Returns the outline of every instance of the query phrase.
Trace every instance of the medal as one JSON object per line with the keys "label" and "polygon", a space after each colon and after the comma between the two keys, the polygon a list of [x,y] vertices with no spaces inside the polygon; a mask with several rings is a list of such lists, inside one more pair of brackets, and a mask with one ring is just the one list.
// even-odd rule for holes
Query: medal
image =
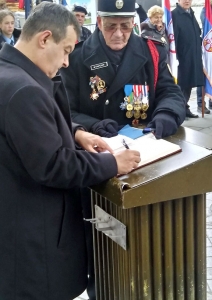
{"label": "medal", "polygon": [[96,91],[94,89],[92,93],[90,96],[91,99],[93,100],[97,100],[99,96],[98,93],[94,92]]}
{"label": "medal", "polygon": [[142,118],[140,119],[144,119],[143,120],[147,118],[147,114],[146,113],[142,113],[140,117]]}
{"label": "medal", "polygon": [[[132,123],[135,126],[140,123],[138,119],[143,119],[143,120],[147,118],[147,114],[146,111],[148,110],[149,106],[149,88],[145,82],[145,85],[136,85],[128,84],[124,86],[124,91],[125,95],[124,100],[120,105],[121,110],[127,110],[126,113],[126,117],[129,118],[135,117]],[[98,87],[100,86],[101,90],[102,88],[103,90],[104,86],[99,80],[98,83]]]}
{"label": "medal", "polygon": [[141,105],[143,106],[141,108],[144,112],[147,111],[148,107],[149,109],[149,105],[145,103]]}
{"label": "medal", "polygon": [[135,105],[134,108],[135,111],[140,111],[141,107],[139,105]]}
{"label": "medal", "polygon": [[99,97],[99,95],[104,93],[105,91],[106,93],[107,88],[105,86],[105,81],[104,81],[99,77],[97,75],[94,77],[90,77],[90,82],[89,84],[93,90],[91,94],[90,95],[90,99],[95,100],[97,100]]}
{"label": "medal", "polygon": [[127,107],[127,108],[128,111],[132,111],[133,109],[133,105],[132,104],[128,104]]}
{"label": "medal", "polygon": [[126,113],[126,117],[129,118],[133,117],[133,112],[131,111],[127,111]]}
{"label": "medal", "polygon": [[97,84],[97,87],[98,91],[101,90],[103,90],[105,86],[105,82],[104,81],[100,79]]}
{"label": "medal", "polygon": [[135,119],[139,119],[141,116],[140,111],[135,111],[134,114]]}

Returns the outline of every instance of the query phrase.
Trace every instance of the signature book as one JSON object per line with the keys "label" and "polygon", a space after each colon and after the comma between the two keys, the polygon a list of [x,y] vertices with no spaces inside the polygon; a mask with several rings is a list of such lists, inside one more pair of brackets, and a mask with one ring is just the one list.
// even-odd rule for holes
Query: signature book
{"label": "signature book", "polygon": [[130,138],[120,134],[114,137],[110,138],[103,138],[109,145],[113,150],[114,152],[115,153],[119,151],[124,150],[126,149],[123,144],[123,138],[129,147],[129,149],[140,151],[141,161],[136,169],[140,168],[155,162],[171,155],[181,152],[182,150],[180,146],[162,139],[156,139],[154,135],[155,134],[149,133],[134,140]]}

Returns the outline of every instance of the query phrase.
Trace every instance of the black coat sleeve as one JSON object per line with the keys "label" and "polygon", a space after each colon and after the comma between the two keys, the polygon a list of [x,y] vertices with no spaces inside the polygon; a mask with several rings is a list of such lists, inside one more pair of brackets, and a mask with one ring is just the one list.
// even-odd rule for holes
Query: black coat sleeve
{"label": "black coat sleeve", "polygon": [[92,153],[82,150],[76,150],[72,135],[58,107],[52,100],[40,87],[28,86],[18,90],[9,102],[6,115],[6,133],[7,141],[30,176],[36,181],[44,185],[52,187],[61,188],[82,187],[97,184],[114,176],[117,174],[117,165],[113,155],[104,153],[100,154]]}
{"label": "black coat sleeve", "polygon": [[167,65],[167,54],[163,46],[159,45],[157,47],[159,54],[160,60],[159,58],[158,73],[158,80],[156,85],[155,96],[155,104],[156,108],[153,113],[152,118],[159,112],[166,112],[170,113],[174,115],[178,126],[185,120],[186,108],[186,102],[184,97],[179,86],[174,84],[172,76]]}

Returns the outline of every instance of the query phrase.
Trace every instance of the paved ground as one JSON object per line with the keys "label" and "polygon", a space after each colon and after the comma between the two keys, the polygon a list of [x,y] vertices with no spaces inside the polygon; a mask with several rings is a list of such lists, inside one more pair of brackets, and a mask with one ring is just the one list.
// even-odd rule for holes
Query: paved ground
{"label": "paved ground", "polygon": [[[207,300],[212,300],[212,193],[208,193],[207,196],[206,214],[207,216]],[[183,126],[188,127],[192,129],[200,131],[207,134],[212,135],[212,111],[211,109],[211,114],[207,115],[206,114],[204,118],[203,119],[199,113],[199,118],[195,119],[190,119],[186,120],[183,124]],[[192,94],[189,102],[190,108],[193,113],[197,114],[196,92],[195,88],[192,92]],[[76,300],[81,300],[88,299],[87,293],[85,291],[81,296],[75,299]],[[206,105],[208,105],[208,100],[206,97]],[[197,299],[200,300],[202,299]]]}

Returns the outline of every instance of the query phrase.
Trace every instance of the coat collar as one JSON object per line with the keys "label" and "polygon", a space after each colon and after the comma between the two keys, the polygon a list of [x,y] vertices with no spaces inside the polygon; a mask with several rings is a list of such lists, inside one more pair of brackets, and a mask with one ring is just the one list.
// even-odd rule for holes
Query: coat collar
{"label": "coat collar", "polygon": [[14,47],[6,43],[5,43],[0,53],[0,59],[1,59],[8,62],[18,66],[26,72],[40,85],[45,89],[49,91],[50,92],[52,97],[54,96],[54,84],[50,78],[48,78],[46,74],[39,68],[27,57]]}
{"label": "coat collar", "polygon": [[83,62],[87,68],[91,69],[91,67],[106,62],[109,66],[97,69],[96,68],[93,72],[106,82],[109,86],[107,93],[108,98],[122,87],[133,78],[136,73],[145,63],[147,61],[145,45],[141,38],[132,33],[128,42],[124,55],[122,62],[119,67],[117,73],[115,73],[114,69],[102,47],[99,38],[99,29],[96,29],[95,31],[89,39],[85,41],[82,47],[82,56]]}
{"label": "coat collar", "polygon": [[52,98],[54,98],[62,113],[65,118],[70,129],[72,128],[70,114],[70,110],[68,100],[66,101],[63,99],[67,99],[66,92],[61,79],[60,75],[55,76],[53,79],[48,78],[46,74],[40,69],[30,60],[28,58],[15,48],[5,43],[5,44],[0,53],[0,59],[8,62],[18,66],[26,72],[42,87],[46,90]]}

